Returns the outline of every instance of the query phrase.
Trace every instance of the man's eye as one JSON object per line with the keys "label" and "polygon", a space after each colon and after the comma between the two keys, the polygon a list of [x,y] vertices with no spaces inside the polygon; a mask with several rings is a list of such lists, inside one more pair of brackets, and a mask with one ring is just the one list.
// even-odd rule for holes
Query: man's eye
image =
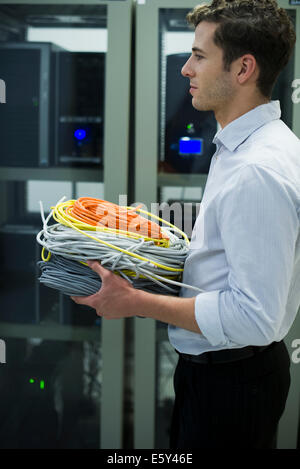
{"label": "man's eye", "polygon": [[200,60],[204,57],[200,55],[199,55],[195,55],[196,59],[196,60]]}

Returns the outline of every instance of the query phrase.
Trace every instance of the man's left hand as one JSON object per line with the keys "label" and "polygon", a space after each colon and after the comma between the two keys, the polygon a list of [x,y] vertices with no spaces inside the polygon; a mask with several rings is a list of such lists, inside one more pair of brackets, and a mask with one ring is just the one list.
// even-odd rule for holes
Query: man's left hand
{"label": "man's left hand", "polygon": [[140,313],[136,310],[138,309],[137,298],[139,291],[134,288],[128,281],[101,266],[98,261],[88,261],[88,264],[91,269],[98,273],[102,281],[101,289],[96,293],[90,296],[82,297],[72,296],[71,299],[76,303],[90,306],[96,310],[97,315],[101,316],[107,319],[115,319],[134,316]]}

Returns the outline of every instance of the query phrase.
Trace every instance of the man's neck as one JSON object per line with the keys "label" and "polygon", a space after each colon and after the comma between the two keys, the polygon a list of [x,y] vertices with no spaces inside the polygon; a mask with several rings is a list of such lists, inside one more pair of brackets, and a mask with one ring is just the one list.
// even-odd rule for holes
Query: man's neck
{"label": "man's neck", "polygon": [[223,128],[231,122],[235,120],[260,105],[269,103],[270,99],[266,97],[257,97],[257,99],[247,100],[239,98],[240,99],[236,99],[228,105],[214,111],[215,117],[217,121],[220,125]]}

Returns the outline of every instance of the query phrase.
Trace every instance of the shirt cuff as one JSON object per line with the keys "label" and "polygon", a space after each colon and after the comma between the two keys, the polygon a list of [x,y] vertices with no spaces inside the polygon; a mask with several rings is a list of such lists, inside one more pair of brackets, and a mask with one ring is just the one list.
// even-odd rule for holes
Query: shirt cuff
{"label": "shirt cuff", "polygon": [[230,342],[224,334],[219,312],[219,296],[220,290],[216,291],[212,291],[198,294],[195,301],[195,316],[196,320],[201,332],[210,343],[213,346],[221,346],[228,345]]}

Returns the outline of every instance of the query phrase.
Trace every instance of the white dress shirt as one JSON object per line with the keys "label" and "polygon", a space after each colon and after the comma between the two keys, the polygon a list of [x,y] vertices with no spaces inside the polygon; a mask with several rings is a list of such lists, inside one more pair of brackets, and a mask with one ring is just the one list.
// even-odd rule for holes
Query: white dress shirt
{"label": "white dress shirt", "polygon": [[[249,345],[264,345],[283,339],[292,325],[300,305],[300,141],[282,121],[279,101],[272,101],[252,109],[217,132],[214,139],[217,149],[212,159],[207,181],[199,213],[193,230],[189,253],[184,267],[183,282],[198,287],[205,291],[196,296],[195,309],[195,316],[202,335],[169,325],[169,341],[179,351],[190,354],[199,354],[208,351],[243,347]],[[185,297],[195,296],[193,290],[182,288],[180,296]]]}

